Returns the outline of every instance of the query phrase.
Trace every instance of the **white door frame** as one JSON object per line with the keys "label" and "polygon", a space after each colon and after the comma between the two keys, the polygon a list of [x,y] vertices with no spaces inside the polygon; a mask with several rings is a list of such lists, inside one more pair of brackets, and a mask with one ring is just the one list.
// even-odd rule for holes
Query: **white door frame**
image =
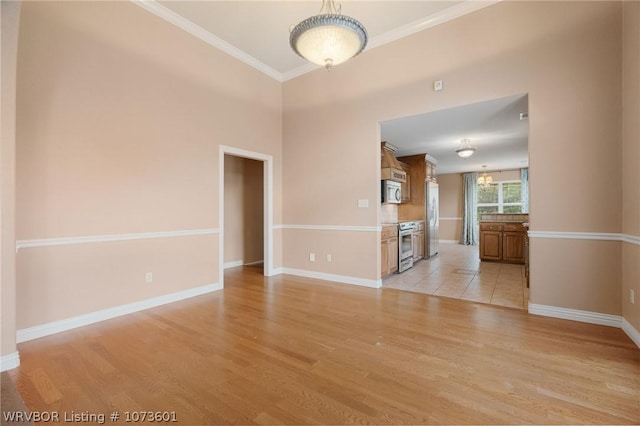
{"label": "white door frame", "polygon": [[264,219],[263,227],[264,241],[264,276],[270,276],[274,275],[273,264],[273,157],[269,155],[228,146],[220,145],[219,148],[219,284],[224,287],[224,160],[225,154],[261,161],[263,162],[263,197]]}

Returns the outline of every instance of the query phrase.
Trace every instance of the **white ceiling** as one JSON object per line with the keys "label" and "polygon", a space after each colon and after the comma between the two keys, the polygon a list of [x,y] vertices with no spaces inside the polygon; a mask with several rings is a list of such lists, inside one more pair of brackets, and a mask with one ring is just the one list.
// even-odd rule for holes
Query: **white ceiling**
{"label": "white ceiling", "polygon": [[[322,4],[321,0],[276,1],[268,0],[201,1],[181,0],[131,0],[131,1],[278,80],[284,81],[319,68],[296,55],[289,46],[289,29],[301,21],[318,13]],[[472,12],[495,3],[500,0],[457,0],[435,1],[430,0],[396,1],[340,0],[343,14],[359,20],[367,29],[369,41],[365,51]]]}
{"label": "white ceiling", "polygon": [[[482,170],[482,165],[487,165],[487,170],[506,170],[528,167],[528,120],[520,120],[520,112],[528,113],[528,95],[518,95],[407,117],[381,122],[381,138],[398,147],[397,156],[427,153],[438,160],[437,169],[438,174],[456,173]],[[472,156],[466,159],[459,157],[455,151],[460,145],[460,141],[465,138],[471,139],[471,145],[477,149]]]}

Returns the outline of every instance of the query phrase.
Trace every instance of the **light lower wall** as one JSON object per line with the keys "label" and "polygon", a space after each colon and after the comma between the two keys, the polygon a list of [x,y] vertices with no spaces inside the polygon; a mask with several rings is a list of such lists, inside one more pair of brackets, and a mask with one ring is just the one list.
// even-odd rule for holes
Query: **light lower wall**
{"label": "light lower wall", "polygon": [[[19,330],[106,309],[188,289],[217,283],[218,271],[217,259],[218,235],[199,235],[195,236],[160,238],[126,241],[104,242],[19,249],[18,257],[19,284],[17,290],[18,309],[17,322]],[[146,282],[147,272],[152,272],[152,282]]]}
{"label": "light lower wall", "polygon": [[[284,246],[290,254],[286,261],[286,268],[321,273],[338,275],[343,277],[356,278],[371,281],[379,280],[379,261],[377,270],[372,272],[368,265],[372,260],[375,264],[380,241],[377,232],[372,231],[331,230],[311,229],[284,229]],[[315,254],[315,261],[310,261],[309,254]],[[327,260],[327,254],[331,254],[331,261]]]}
{"label": "light lower wall", "polygon": [[[640,52],[640,2],[634,1],[625,1],[623,7],[623,118],[622,127],[622,180],[623,198],[622,209],[623,221],[622,225],[623,233],[631,236],[640,237],[640,120]],[[624,242],[623,246],[622,295],[622,315],[636,330],[640,330],[640,246]],[[635,304],[630,303],[629,290],[635,291],[636,299]]]}
{"label": "light lower wall", "polygon": [[[530,214],[532,230],[616,233],[621,229],[620,141],[621,89],[621,2],[503,2],[367,52],[327,72],[322,69],[284,83],[284,139],[285,223],[310,224],[351,224],[371,226],[378,224],[378,208],[357,209],[358,198],[377,199],[379,180],[379,121],[517,94],[529,94]],[[556,256],[545,256],[542,249],[531,253],[531,301],[619,315],[621,256],[595,256],[590,242],[576,241],[576,252],[588,251],[589,268],[613,272],[605,282],[599,274],[587,275],[575,270],[560,274],[547,274],[543,271],[565,270],[565,241],[555,240],[543,243]],[[284,249],[285,267],[301,252],[306,253],[325,236],[321,232]],[[363,262],[352,262],[348,275],[377,276],[375,257]],[[431,82],[442,78],[445,90],[434,93]],[[565,295],[584,288],[580,299],[570,299]],[[370,249],[361,240],[354,253]],[[612,250],[620,254],[620,242],[612,244]],[[593,180],[594,169],[601,178]]]}
{"label": "light lower wall", "polygon": [[[17,357],[11,355],[16,353],[16,280],[15,257],[15,185],[16,113],[16,77],[17,55],[20,10],[21,2],[0,2],[1,12],[1,62],[2,66],[1,79],[1,99],[0,164],[0,299],[1,324],[0,336],[0,359],[5,360],[7,355],[14,360],[13,364],[17,364]],[[3,370],[15,367],[15,365],[7,365],[3,362],[0,366]]]}
{"label": "light lower wall", "polygon": [[264,260],[263,231],[264,227],[263,184],[263,162],[231,155],[225,155],[224,174],[225,184],[224,199],[224,263],[240,262],[244,264],[256,262]]}
{"label": "light lower wall", "polygon": [[[17,150],[17,240],[27,240],[138,233],[173,232],[219,228],[219,145],[224,145],[273,156],[274,223],[282,222],[281,209],[281,84],[130,2],[23,2],[20,30],[18,64]],[[135,301],[218,283],[218,235],[204,235],[23,249],[18,254],[17,285],[18,329],[29,327]],[[145,272],[153,272],[153,284],[145,283]],[[282,248],[274,245],[277,269]]]}
{"label": "light lower wall", "polygon": [[[552,267],[539,267],[531,271],[530,299],[531,303],[613,315],[621,315],[621,273],[620,262],[622,258],[622,249],[619,241],[580,240],[564,239],[530,238],[530,258],[535,260],[537,265],[552,265]],[[547,282],[555,283],[556,287],[540,285]]]}

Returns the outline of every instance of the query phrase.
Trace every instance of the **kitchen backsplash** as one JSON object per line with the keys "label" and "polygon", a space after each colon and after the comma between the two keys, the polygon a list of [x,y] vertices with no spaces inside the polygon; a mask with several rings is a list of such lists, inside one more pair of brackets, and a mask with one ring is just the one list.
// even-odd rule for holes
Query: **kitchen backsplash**
{"label": "kitchen backsplash", "polygon": [[482,214],[480,220],[483,221],[509,222],[529,222],[529,214],[502,214],[496,213],[494,214]]}
{"label": "kitchen backsplash", "polygon": [[381,223],[384,224],[394,223],[398,223],[398,204],[381,204]]}

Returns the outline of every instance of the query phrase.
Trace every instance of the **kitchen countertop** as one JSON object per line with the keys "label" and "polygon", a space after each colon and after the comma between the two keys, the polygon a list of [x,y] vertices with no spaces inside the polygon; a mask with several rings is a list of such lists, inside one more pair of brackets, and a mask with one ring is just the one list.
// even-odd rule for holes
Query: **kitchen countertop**
{"label": "kitchen countertop", "polygon": [[519,220],[513,220],[493,219],[482,219],[478,222],[483,223],[519,223],[523,224],[528,223],[527,221]]}
{"label": "kitchen countertop", "polygon": [[401,223],[412,222],[424,222],[424,220],[420,219],[416,219],[418,220],[400,220],[397,222],[386,223],[382,223],[381,226],[397,226]]}
{"label": "kitchen countertop", "polygon": [[529,213],[491,213],[489,214],[481,214],[479,222],[484,223],[488,222],[499,223],[529,223]]}

